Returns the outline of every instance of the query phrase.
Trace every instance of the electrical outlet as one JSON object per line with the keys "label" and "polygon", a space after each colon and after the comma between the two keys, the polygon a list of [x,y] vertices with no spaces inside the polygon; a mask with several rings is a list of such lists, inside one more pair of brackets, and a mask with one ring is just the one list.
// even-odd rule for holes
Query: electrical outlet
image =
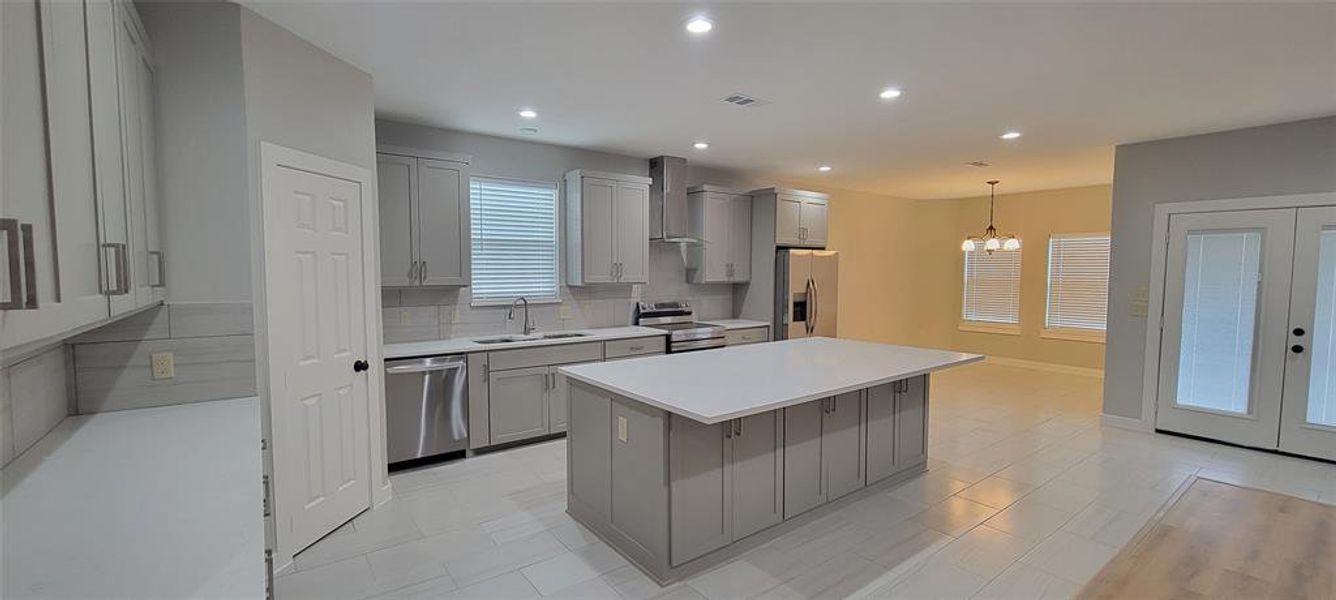
{"label": "electrical outlet", "polygon": [[566,305],[562,305],[559,309],[559,319],[564,321],[569,320],[573,317],[572,311],[570,307]]}
{"label": "electrical outlet", "polygon": [[628,441],[628,422],[626,416],[617,416],[617,436],[619,441],[625,443]]}
{"label": "electrical outlet", "polygon": [[411,312],[408,310],[400,310],[400,325],[411,325],[412,321]]}
{"label": "electrical outlet", "polygon": [[158,380],[169,379],[174,378],[174,354],[171,352],[164,352],[160,353],[153,353],[151,356],[151,362],[152,380]]}

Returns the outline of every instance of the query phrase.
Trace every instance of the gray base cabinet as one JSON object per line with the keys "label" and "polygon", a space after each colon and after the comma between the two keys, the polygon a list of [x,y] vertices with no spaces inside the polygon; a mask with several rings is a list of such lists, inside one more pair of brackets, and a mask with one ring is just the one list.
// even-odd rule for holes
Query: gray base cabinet
{"label": "gray base cabinet", "polygon": [[710,567],[822,513],[803,514],[857,492],[872,482],[888,486],[923,469],[926,461],[927,376],[919,377],[715,424],[704,424],[577,381],[569,382],[568,512],[661,583],[671,582]]}
{"label": "gray base cabinet", "polygon": [[548,430],[549,400],[548,386],[550,371],[546,366],[491,372],[488,379],[490,435],[493,444],[500,444],[546,434]]}

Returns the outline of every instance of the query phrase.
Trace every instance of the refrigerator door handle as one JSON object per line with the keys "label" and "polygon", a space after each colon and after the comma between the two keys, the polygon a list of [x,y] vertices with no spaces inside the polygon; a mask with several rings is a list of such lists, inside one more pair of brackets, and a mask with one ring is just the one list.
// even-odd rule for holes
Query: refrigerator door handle
{"label": "refrigerator door handle", "polygon": [[811,292],[809,298],[810,311],[811,311],[809,321],[811,328],[809,332],[810,337],[815,331],[819,317],[819,289],[815,280],[811,278]]}
{"label": "refrigerator door handle", "polygon": [[805,286],[805,292],[807,308],[804,323],[806,334],[810,337],[815,329],[816,306],[815,287],[814,281],[809,276]]}

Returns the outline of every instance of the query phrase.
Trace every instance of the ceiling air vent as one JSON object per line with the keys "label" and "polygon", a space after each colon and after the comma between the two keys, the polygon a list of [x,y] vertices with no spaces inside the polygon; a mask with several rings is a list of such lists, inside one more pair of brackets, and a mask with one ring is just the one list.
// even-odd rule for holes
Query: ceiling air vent
{"label": "ceiling air vent", "polygon": [[980,168],[984,168],[993,167],[992,163],[985,161],[972,161],[964,164],[971,167]]}
{"label": "ceiling air vent", "polygon": [[724,102],[741,107],[759,107],[770,103],[769,101],[756,98],[740,93],[734,93],[721,99]]}

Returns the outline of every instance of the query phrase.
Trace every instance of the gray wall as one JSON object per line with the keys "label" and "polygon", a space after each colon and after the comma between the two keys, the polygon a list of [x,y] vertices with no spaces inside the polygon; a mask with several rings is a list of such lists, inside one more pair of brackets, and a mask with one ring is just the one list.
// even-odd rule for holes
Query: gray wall
{"label": "gray wall", "polygon": [[157,69],[158,167],[169,300],[188,302],[250,302],[249,208],[246,184],[246,115],[242,63],[240,6],[222,2],[139,2],[137,6],[152,41]]}
{"label": "gray wall", "polygon": [[1105,370],[1104,413],[1141,419],[1141,386],[1143,371],[1146,317],[1132,316],[1134,294],[1149,286],[1154,205],[1158,203],[1336,191],[1336,116],[1195,136],[1124,145],[1117,147],[1113,188],[1111,274]]}
{"label": "gray wall", "polygon": [[[587,169],[648,176],[648,157],[643,158],[441,129],[384,120],[376,120],[377,144],[472,155],[471,173],[476,176],[493,176],[559,183],[568,170]],[[561,288],[562,305],[534,305],[530,314],[544,330],[616,326],[629,325],[635,300],[687,299],[692,302],[700,318],[724,318],[733,316],[731,285],[694,285],[686,283],[685,264],[679,245],[650,243],[650,282],[644,286],[606,285]],[[468,288],[384,288],[382,295],[385,339],[387,343],[492,334],[519,328],[519,324],[505,321],[506,307],[471,307]],[[732,172],[689,167],[689,183],[735,184],[746,179]]]}

